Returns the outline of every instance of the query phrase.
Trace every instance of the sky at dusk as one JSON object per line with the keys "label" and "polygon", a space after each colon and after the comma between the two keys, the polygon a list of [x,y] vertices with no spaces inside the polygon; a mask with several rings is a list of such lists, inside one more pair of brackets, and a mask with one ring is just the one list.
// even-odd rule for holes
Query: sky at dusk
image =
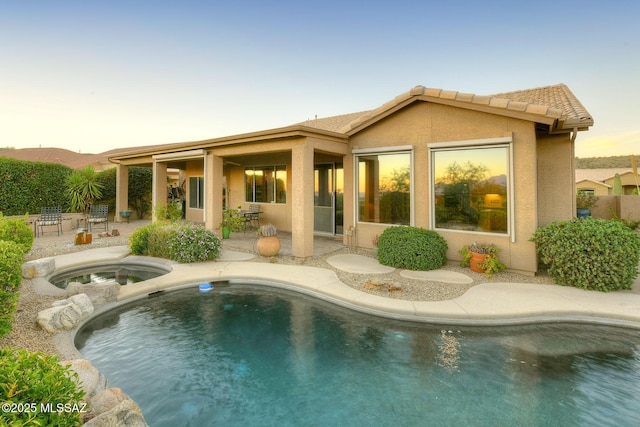
{"label": "sky at dusk", "polygon": [[85,153],[97,153],[117,148],[199,140],[280,127],[310,119],[373,109],[418,85],[481,95],[565,83],[593,116],[596,125],[576,138],[576,155],[580,157],[640,154],[640,24],[640,3],[609,1],[446,1],[242,1],[12,1],[0,0],[0,147],[57,147]]}

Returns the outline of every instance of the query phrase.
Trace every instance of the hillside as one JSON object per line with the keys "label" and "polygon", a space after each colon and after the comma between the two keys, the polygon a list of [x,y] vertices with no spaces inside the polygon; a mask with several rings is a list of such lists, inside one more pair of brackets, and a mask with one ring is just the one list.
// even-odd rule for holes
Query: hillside
{"label": "hillside", "polygon": [[[576,169],[589,169],[612,168],[632,168],[631,159],[631,155],[626,155],[624,156],[594,157],[584,158],[576,157]],[[636,154],[636,158],[640,163],[640,154]]]}

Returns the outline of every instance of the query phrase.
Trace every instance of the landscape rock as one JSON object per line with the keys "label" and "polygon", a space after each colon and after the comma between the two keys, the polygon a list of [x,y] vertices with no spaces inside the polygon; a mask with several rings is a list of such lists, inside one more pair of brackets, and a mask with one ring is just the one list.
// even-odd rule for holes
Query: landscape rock
{"label": "landscape rock", "polygon": [[72,360],[60,362],[63,366],[70,366],[71,369],[78,374],[78,379],[79,383],[85,392],[87,396],[91,397],[105,390],[107,386],[107,378],[102,374],[86,359],[74,359]]}
{"label": "landscape rock", "polygon": [[55,258],[49,257],[26,262],[22,266],[22,277],[25,279],[31,279],[37,277],[42,277],[47,276],[53,273],[55,269]]}
{"label": "landscape rock", "polygon": [[138,405],[133,401],[129,399],[119,403],[109,411],[102,413],[84,424],[85,427],[139,427],[137,426],[143,427],[148,426]]}
{"label": "landscape rock", "polygon": [[67,285],[66,291],[67,290],[68,295],[86,294],[90,299],[94,307],[108,302],[115,301],[120,289],[120,285],[116,282],[92,283],[88,284],[84,284],[77,282],[72,282]]}
{"label": "landscape rock", "polygon": [[40,311],[37,316],[37,323],[45,330],[52,333],[56,333],[61,331],[74,329],[81,321],[93,313],[94,308],[89,297],[85,294],[79,294],[67,299],[54,302],[51,308]]}

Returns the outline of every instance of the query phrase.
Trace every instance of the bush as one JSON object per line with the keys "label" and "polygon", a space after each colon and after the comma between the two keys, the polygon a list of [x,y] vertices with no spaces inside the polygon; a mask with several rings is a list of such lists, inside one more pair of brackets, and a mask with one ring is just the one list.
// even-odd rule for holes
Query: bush
{"label": "bush", "polygon": [[30,251],[33,244],[34,238],[33,231],[26,222],[26,218],[22,219],[18,218],[5,218],[0,215],[0,241],[13,241],[18,245],[24,254]]}
{"label": "bush", "polygon": [[600,219],[586,218],[553,223],[537,230],[530,240],[536,243],[536,247],[543,263],[548,265],[548,271],[555,283],[591,290],[605,291],[624,289],[630,289],[638,273],[638,265],[640,258],[640,237],[633,231],[617,221]]}
{"label": "bush", "polygon": [[12,320],[14,315],[18,298],[18,290],[21,284],[21,268],[23,257],[23,253],[20,247],[14,242],[0,240],[0,337],[11,331]]}
{"label": "bush", "polygon": [[203,226],[189,223],[154,223],[136,229],[130,236],[130,244],[132,255],[145,255],[170,259],[182,263],[196,262],[217,259],[222,246],[220,238]]}
{"label": "bush", "polygon": [[[34,353],[24,350],[6,348],[0,350],[0,401],[4,404],[20,404],[15,411],[3,410],[0,414],[0,425],[39,425],[76,426],[82,424],[79,411],[56,411],[58,405],[77,405],[78,410],[83,408],[83,401],[85,393],[77,383],[78,375],[67,366],[60,366],[57,356],[43,354],[38,352]],[[43,406],[51,403],[52,409]]]}
{"label": "bush", "polygon": [[446,261],[446,253],[448,246],[444,238],[434,231],[413,227],[404,226],[402,227],[391,227],[386,229],[379,237],[378,249],[378,260],[382,264],[398,268],[423,271],[437,269],[443,266]]}

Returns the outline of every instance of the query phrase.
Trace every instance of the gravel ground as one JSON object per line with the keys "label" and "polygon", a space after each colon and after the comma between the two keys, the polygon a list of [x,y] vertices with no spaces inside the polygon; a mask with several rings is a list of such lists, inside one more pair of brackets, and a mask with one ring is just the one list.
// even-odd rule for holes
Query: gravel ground
{"label": "gravel ground", "polygon": [[[356,289],[388,298],[422,301],[435,301],[452,299],[461,296],[469,289],[477,284],[489,282],[514,282],[551,284],[551,280],[546,274],[534,277],[508,272],[501,272],[488,279],[485,275],[472,272],[467,268],[463,268],[454,263],[446,264],[445,269],[465,274],[473,279],[473,283],[463,284],[418,281],[401,277],[398,270],[391,273],[373,275],[353,274],[337,270],[327,263],[326,259],[336,254],[347,253],[373,256],[371,251],[344,248],[326,255],[302,261],[289,256],[281,256],[269,259],[258,256],[251,261],[264,262],[274,262],[286,264],[320,267],[334,270],[342,282]],[[36,322],[37,312],[49,307],[54,298],[42,296],[34,291],[30,280],[23,280],[12,332],[0,338],[0,347],[9,346],[23,348],[33,351],[41,351],[55,355],[57,351],[52,341],[52,335],[40,328]],[[50,236],[35,239],[32,249],[25,257],[26,261],[102,247],[128,245],[128,235],[140,224],[118,224],[119,237],[99,237],[94,234],[93,242],[89,245],[77,246],[73,244],[74,233],[66,233],[61,236]]]}

